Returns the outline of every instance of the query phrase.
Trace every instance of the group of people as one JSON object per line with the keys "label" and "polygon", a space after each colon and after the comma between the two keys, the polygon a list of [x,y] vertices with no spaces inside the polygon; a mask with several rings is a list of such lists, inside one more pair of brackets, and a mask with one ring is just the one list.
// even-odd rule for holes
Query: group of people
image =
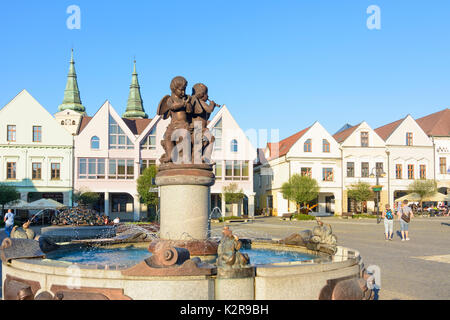
{"label": "group of people", "polygon": [[382,218],[384,219],[385,233],[385,237],[386,241],[393,241],[393,230],[395,215],[397,218],[400,222],[401,231],[401,235],[402,241],[410,241],[409,234],[409,224],[411,220],[414,216],[413,211],[408,205],[408,200],[404,200],[399,208],[396,213],[391,209],[389,204],[386,204],[385,209],[382,214]]}

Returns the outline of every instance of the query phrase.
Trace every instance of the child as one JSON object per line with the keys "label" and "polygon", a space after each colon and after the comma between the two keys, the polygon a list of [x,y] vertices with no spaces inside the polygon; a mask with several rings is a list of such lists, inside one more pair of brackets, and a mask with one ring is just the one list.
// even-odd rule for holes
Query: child
{"label": "child", "polygon": [[393,235],[393,230],[394,214],[392,210],[391,211],[390,206],[391,205],[387,204],[385,205],[385,209],[382,214],[382,218],[384,218],[385,232],[385,240],[388,241],[388,240],[392,241]]}

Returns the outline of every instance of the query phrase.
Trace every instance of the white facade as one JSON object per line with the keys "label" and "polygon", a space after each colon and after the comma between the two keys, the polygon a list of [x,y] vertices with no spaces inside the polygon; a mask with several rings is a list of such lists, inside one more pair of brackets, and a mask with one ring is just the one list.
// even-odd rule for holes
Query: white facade
{"label": "white facade", "polygon": [[[409,114],[390,134],[385,141],[386,145],[386,149],[389,154],[389,202],[393,204],[395,198],[408,190],[408,186],[416,179],[434,179],[434,150],[432,141],[412,117]],[[407,134],[412,134],[412,140],[409,146],[407,142]],[[423,173],[421,176],[421,169]]]}
{"label": "white facade", "polygon": [[438,188],[445,188],[450,189],[450,137],[431,137],[434,145],[435,155],[434,154],[435,160],[435,165],[436,179],[438,184]]}
{"label": "white facade", "polygon": [[73,137],[56,122],[52,115],[35,100],[27,91],[23,89],[13,100],[0,110],[0,182],[15,185],[20,193],[23,201],[35,201],[43,197],[52,198],[67,205],[72,205],[72,175]]}
{"label": "white facade", "polygon": [[[378,135],[366,122],[362,123],[349,129],[350,134],[345,139],[340,142],[340,146],[342,150],[342,159],[343,163],[342,170],[343,182],[342,186],[343,192],[343,211],[346,212],[350,211],[351,202],[347,196],[348,189],[354,184],[360,182],[364,182],[372,185],[376,185],[376,176],[371,178],[371,174],[376,175],[377,167],[381,169],[379,173],[386,172],[385,177],[379,177],[378,182],[383,188],[380,198],[382,204],[386,203],[388,180],[387,170],[388,164],[385,142]],[[375,206],[375,201],[367,201],[367,210],[373,211]],[[368,138],[363,142],[364,137]],[[342,134],[347,135],[343,131]]]}
{"label": "white facade", "polygon": [[[338,144],[335,140],[319,122],[316,122],[302,134],[297,139],[295,136],[291,142],[287,137],[288,145],[280,143],[279,157],[271,158],[270,151],[273,153],[277,147],[266,148],[264,157],[268,158],[267,163],[260,164],[255,171],[255,188],[258,194],[258,208],[266,208],[270,206],[269,202],[273,202],[273,206],[276,210],[275,214],[279,216],[296,210],[295,204],[283,198],[281,190],[282,185],[289,180],[292,175],[297,174],[307,173],[318,182],[319,188],[318,206],[317,211],[319,214],[330,213],[341,214],[342,203],[341,183],[342,179],[341,158],[341,151]],[[290,148],[284,151],[283,148]]]}

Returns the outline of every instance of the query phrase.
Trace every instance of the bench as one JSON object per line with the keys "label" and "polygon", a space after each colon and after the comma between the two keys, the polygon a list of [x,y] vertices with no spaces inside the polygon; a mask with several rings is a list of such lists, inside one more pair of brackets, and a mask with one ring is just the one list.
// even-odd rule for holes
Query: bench
{"label": "bench", "polygon": [[293,213],[286,213],[282,215],[281,220],[288,220],[288,218],[291,222],[293,215]]}
{"label": "bench", "polygon": [[348,219],[349,217],[352,218],[354,214],[351,212],[343,212],[342,214],[342,218]]}

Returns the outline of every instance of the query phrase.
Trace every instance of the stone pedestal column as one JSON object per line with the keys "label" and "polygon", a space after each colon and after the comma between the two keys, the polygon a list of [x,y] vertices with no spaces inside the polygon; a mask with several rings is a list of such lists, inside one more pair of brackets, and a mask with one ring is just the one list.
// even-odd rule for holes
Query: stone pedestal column
{"label": "stone pedestal column", "polygon": [[[217,249],[217,244],[207,241],[208,233],[208,222],[210,211],[210,186],[214,184],[215,178],[210,165],[202,164],[197,165],[193,164],[179,165],[169,164],[160,166],[159,171],[156,177],[156,185],[160,186],[160,241],[169,241],[172,245],[186,248],[190,251],[191,255],[207,255],[214,254]],[[156,244],[152,243],[149,248],[151,252]]]}

